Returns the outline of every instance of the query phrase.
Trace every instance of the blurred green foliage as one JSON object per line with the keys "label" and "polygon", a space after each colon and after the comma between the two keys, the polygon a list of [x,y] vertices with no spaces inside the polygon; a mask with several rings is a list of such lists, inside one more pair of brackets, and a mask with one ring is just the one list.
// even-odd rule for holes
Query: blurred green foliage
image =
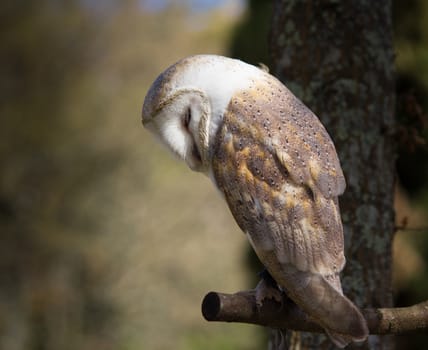
{"label": "blurred green foliage", "polygon": [[[0,273],[0,315],[1,349],[33,349],[73,348],[79,344],[77,333],[90,342],[94,335],[102,333],[112,320],[113,307],[104,293],[97,290],[105,282],[102,271],[97,268],[97,258],[92,258],[82,241],[90,244],[92,237],[82,238],[84,234],[101,232],[95,216],[75,206],[86,199],[87,190],[101,185],[107,180],[109,164],[118,160],[117,153],[113,150],[100,154],[92,144],[85,144],[66,112],[67,96],[80,77],[92,65],[91,60],[97,49],[92,43],[97,26],[102,26],[101,22],[83,11],[78,5],[71,2],[55,3],[48,1],[6,2],[0,13],[1,39],[0,58],[1,76],[0,111],[2,118],[0,156],[0,225],[2,234]],[[97,326],[95,333],[92,321],[94,315]]]}
{"label": "blurred green foliage", "polygon": [[182,57],[197,53],[224,53],[235,19],[221,11],[195,14],[179,4],[158,13],[145,13],[137,0],[114,1],[102,9],[85,6],[83,1],[29,0],[5,2],[0,9],[0,108],[2,124],[0,128],[0,235],[0,349],[10,350],[33,349],[191,349],[209,345],[218,349],[257,349],[258,334],[249,326],[210,324],[201,319],[200,305],[203,295],[211,289],[231,291],[247,287],[242,248],[246,243],[221,200],[207,180],[174,161],[141,127],[140,117],[142,101],[149,85],[163,69]]}
{"label": "blurred green foliage", "polygon": [[401,127],[399,131],[399,147],[398,170],[401,182],[413,197],[420,197],[421,192],[427,192],[428,186],[428,148],[426,144],[428,137],[428,119],[427,115],[428,107],[428,14],[428,5],[425,1],[415,0],[408,1],[394,0],[394,37],[397,54],[396,58],[397,70],[397,117]]}
{"label": "blurred green foliage", "polygon": [[[397,168],[399,183],[406,191],[412,200],[410,218],[414,213],[417,218],[406,223],[411,228],[428,226],[428,95],[428,2],[420,0],[393,0],[394,41],[396,49],[397,89],[397,104],[396,115],[398,123],[397,138],[398,153]],[[406,283],[401,285],[395,290],[397,306],[412,305],[428,298],[428,276],[426,275],[428,258],[428,229],[419,230],[405,230],[398,233],[412,248],[412,254],[421,261],[421,265],[412,272],[412,266],[407,267],[411,275],[400,277],[406,279]],[[409,336],[397,337],[397,349],[423,349],[428,340],[428,336],[419,334]],[[396,260],[406,258],[402,244],[396,244]],[[403,213],[397,212],[398,220],[402,219]],[[396,264],[406,264],[406,261],[396,261]],[[409,259],[407,263],[411,265]]]}
{"label": "blurred green foliage", "polygon": [[[404,187],[414,200],[414,204],[419,206],[426,214],[428,207],[428,102],[428,2],[417,0],[406,1],[394,0],[394,39],[397,55],[396,61],[397,69],[397,116],[399,127],[397,131],[398,151],[398,157],[397,166],[400,183]],[[421,298],[421,294],[428,296],[428,280],[425,276],[418,284],[418,291],[414,290]],[[428,259],[428,240],[424,239],[419,246],[422,254]]]}

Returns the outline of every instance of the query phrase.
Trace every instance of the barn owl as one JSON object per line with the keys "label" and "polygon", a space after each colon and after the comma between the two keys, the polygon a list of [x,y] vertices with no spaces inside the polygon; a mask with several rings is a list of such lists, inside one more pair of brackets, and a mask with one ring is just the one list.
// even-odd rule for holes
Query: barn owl
{"label": "barn owl", "polygon": [[213,55],[197,55],[182,59],[164,71],[151,86],[145,98],[142,115],[143,125],[157,136],[164,144],[193,170],[207,174],[224,197],[237,223],[249,240],[258,257],[283,291],[321,326],[337,346],[342,347],[353,341],[364,341],[369,333],[366,322],[358,308],[343,294],[339,274],[345,265],[343,233],[337,197],[345,191],[345,181],[332,140],[316,116],[277,79],[264,70],[235,59]]}

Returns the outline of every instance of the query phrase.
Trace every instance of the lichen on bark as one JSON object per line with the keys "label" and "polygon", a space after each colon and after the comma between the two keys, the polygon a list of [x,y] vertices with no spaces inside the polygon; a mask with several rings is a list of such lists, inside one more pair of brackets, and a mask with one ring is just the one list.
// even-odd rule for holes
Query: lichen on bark
{"label": "lichen on bark", "polygon": [[[360,307],[392,307],[391,273],[392,265],[391,250],[394,228],[393,195],[395,167],[394,131],[395,127],[394,112],[395,97],[391,13],[391,4],[389,0],[370,1],[358,0],[345,1],[327,0],[275,0],[270,37],[270,49],[274,66],[272,72],[282,81],[318,115],[335,143],[347,182],[347,188],[340,201],[345,237],[347,264],[341,276],[345,293]],[[302,334],[300,346],[310,349],[327,349],[334,348],[323,335]],[[361,349],[391,349],[393,345],[391,338],[372,336]],[[291,344],[289,348],[298,348]]]}

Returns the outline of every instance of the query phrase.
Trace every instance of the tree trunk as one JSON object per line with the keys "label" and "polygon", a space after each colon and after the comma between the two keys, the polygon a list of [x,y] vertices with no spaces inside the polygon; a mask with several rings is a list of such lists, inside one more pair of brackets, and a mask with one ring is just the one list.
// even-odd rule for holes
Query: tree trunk
{"label": "tree trunk", "polygon": [[[270,48],[274,65],[272,73],[281,80],[316,113],[326,127],[335,143],[347,181],[346,193],[339,199],[344,227],[347,264],[341,276],[345,294],[360,307],[392,307],[391,271],[392,267],[391,249],[394,230],[394,219],[393,202],[395,167],[394,128],[394,80],[391,13],[391,3],[387,0],[368,1],[306,0],[275,0],[270,38]],[[323,334],[300,333],[288,337],[289,349],[330,349],[334,347]],[[361,349],[392,349],[393,338],[372,335]],[[279,350],[278,341],[282,338],[274,333],[271,338],[271,349]]]}

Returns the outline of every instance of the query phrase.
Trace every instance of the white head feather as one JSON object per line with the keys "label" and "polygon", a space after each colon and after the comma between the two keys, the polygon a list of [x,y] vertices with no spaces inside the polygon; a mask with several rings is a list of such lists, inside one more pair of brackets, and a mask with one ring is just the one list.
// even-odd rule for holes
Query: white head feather
{"label": "white head feather", "polygon": [[[174,153],[184,160],[193,170],[209,172],[209,145],[215,134],[232,97],[239,91],[245,90],[263,76],[267,74],[258,68],[238,60],[216,55],[198,55],[188,57],[179,61],[170,67],[159,76],[148,91],[143,107],[143,124],[160,137]],[[186,112],[191,114],[190,124],[186,125]]]}

